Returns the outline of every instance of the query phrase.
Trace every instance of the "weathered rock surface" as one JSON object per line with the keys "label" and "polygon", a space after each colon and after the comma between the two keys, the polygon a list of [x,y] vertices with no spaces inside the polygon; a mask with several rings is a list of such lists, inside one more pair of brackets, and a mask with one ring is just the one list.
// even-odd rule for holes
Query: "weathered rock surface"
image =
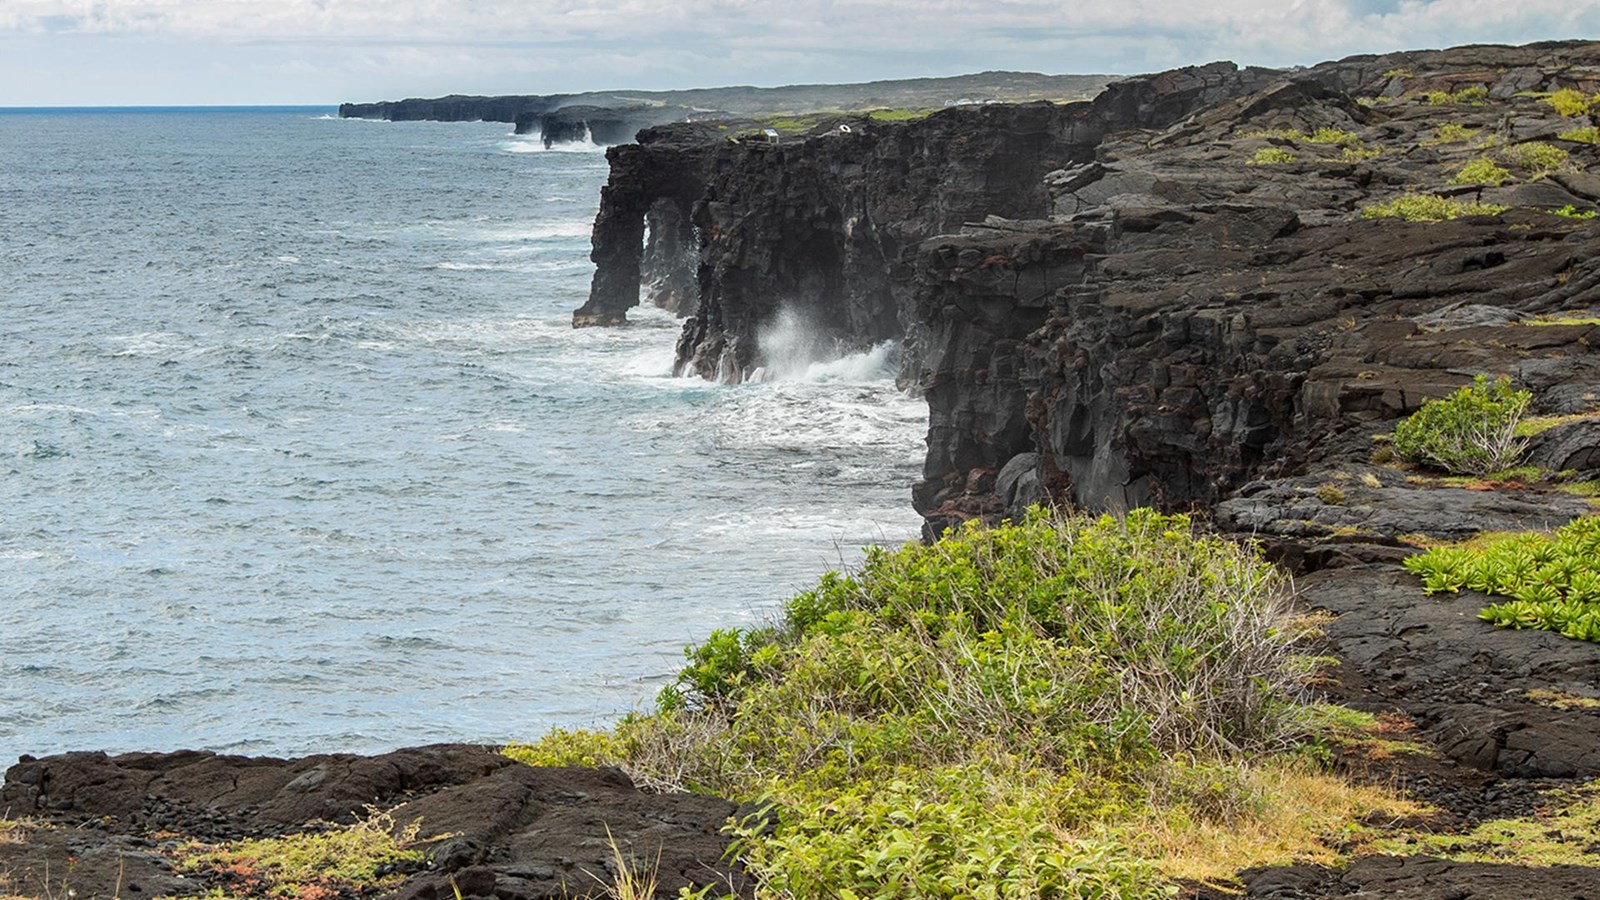
{"label": "weathered rock surface", "polygon": [[[1407,900],[1592,900],[1600,895],[1600,868],[1566,865],[1537,869],[1481,863],[1463,863],[1424,857],[1374,857],[1359,859],[1343,870],[1306,866],[1261,869],[1243,874],[1244,897],[1278,900],[1318,900],[1322,898],[1393,898]],[[1203,893],[1204,898],[1239,897],[1240,893]]]}
{"label": "weathered rock surface", "polygon": [[[1565,43],[1359,57],[1289,74],[1211,65],[1116,83],[1092,103],[951,109],[912,123],[826,122],[801,141],[737,142],[689,125],[644,131],[639,144],[616,148],[594,235],[595,282],[575,324],[619,323],[639,298],[641,279],[689,284],[686,255],[665,260],[641,253],[644,217],[666,206],[695,225],[697,297],[678,347],[678,369],[733,381],[762,365],[761,335],[783,309],[836,346],[903,341],[908,379],[922,388],[930,405],[929,455],[914,499],[932,534],[967,517],[995,517],[1034,499],[1100,508],[1208,506],[1240,500],[1221,512],[1241,528],[1294,535],[1308,517],[1266,501],[1292,496],[1302,484],[1259,485],[1364,464],[1397,419],[1483,373],[1506,374],[1535,391],[1537,413],[1576,413],[1600,408],[1600,327],[1584,323],[1533,326],[1541,316],[1592,307],[1600,287],[1600,220],[1556,217],[1548,210],[1600,204],[1600,147],[1556,138],[1577,125],[1527,92],[1600,88],[1600,44]],[[1389,522],[1364,522],[1358,513],[1324,516],[1326,527],[1439,533],[1403,518],[1443,520],[1462,504],[1476,520],[1518,520],[1546,494],[1401,499],[1403,483],[1382,500]],[[1362,217],[1363,208],[1416,192],[1512,206],[1506,214],[1428,223]],[[1503,187],[1449,184],[1464,163],[1532,142],[1551,143],[1570,157],[1547,175],[1512,161]],[[1576,429],[1574,441],[1548,454],[1581,469],[1595,445]],[[1486,91],[1486,99],[1432,103],[1431,92]],[[1256,165],[1258,151],[1287,154],[1291,162]]]}
{"label": "weathered rock surface", "polygon": [[1319,572],[1298,580],[1302,603],[1337,614],[1327,629],[1329,641],[1363,690],[1403,710],[1446,755],[1466,766],[1515,777],[1588,778],[1600,776],[1600,707],[1564,709],[1537,701],[1543,691],[1600,701],[1600,645],[1568,639],[1550,632],[1502,630],[1478,619],[1476,613],[1491,601],[1482,594],[1423,596],[1415,578],[1393,566],[1370,565]]}
{"label": "weathered rock surface", "polygon": [[0,843],[0,870],[15,884],[46,897],[60,892],[63,872],[78,897],[193,895],[204,891],[199,877],[177,875],[170,858],[158,851],[174,836],[211,842],[315,830],[321,822],[351,823],[372,807],[389,811],[400,826],[419,821],[429,860],[409,877],[396,896],[453,898],[452,881],[465,897],[563,898],[595,892],[614,875],[612,840],[627,858],[658,864],[661,897],[676,897],[679,887],[711,885],[743,891],[743,877],[722,861],[728,840],[719,830],[736,808],[715,798],[643,793],[616,769],[533,768],[511,761],[490,748],[441,744],[368,757],[336,753],[289,760],[224,756],[201,752],[123,754],[72,753],[21,762],[7,770],[0,805],[10,818],[35,817],[53,824],[18,844]]}

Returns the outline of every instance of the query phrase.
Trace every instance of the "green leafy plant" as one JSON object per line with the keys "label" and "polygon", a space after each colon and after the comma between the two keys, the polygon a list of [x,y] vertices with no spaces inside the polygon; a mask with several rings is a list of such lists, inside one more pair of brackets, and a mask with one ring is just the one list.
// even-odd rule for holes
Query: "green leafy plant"
{"label": "green leafy plant", "polygon": [[1529,142],[1501,148],[1498,153],[1501,158],[1511,164],[1528,170],[1535,179],[1566,169],[1569,162],[1569,155],[1567,151],[1545,142]]}
{"label": "green leafy plant", "polygon": [[1437,222],[1471,216],[1499,215],[1509,207],[1498,205],[1462,201],[1431,194],[1409,194],[1391,200],[1370,205],[1362,209],[1362,217],[1367,218],[1399,218],[1407,221],[1428,222]]}
{"label": "green leafy plant", "polygon": [[1453,185],[1468,185],[1479,184],[1493,186],[1499,186],[1511,178],[1511,172],[1494,164],[1492,160],[1485,158],[1479,158],[1466,163],[1448,182]]}
{"label": "green leafy plant", "polygon": [[1592,144],[1600,144],[1600,126],[1591,125],[1570,130],[1559,134],[1558,139],[1579,143]]}
{"label": "green leafy plant", "polygon": [[1546,629],[1574,639],[1600,642],[1600,515],[1576,519],[1552,535],[1531,532],[1497,536],[1466,546],[1441,546],[1405,560],[1406,568],[1423,579],[1424,591],[1430,594],[1468,589],[1512,599],[1482,609],[1479,617],[1501,627]]}
{"label": "green leafy plant", "polygon": [[1426,144],[1464,143],[1477,135],[1478,131],[1457,123],[1448,123],[1438,128],[1434,138],[1422,143]]}
{"label": "green leafy plant", "polygon": [[1586,220],[1596,218],[1600,213],[1593,209],[1585,210],[1580,210],[1571,203],[1563,207],[1550,210],[1550,214],[1566,218]]}
{"label": "green leafy plant", "polygon": [[1600,105],[1600,93],[1591,97],[1573,88],[1566,88],[1556,91],[1543,98],[1542,102],[1550,106],[1559,116],[1574,117],[1588,114],[1590,110]]}
{"label": "green leafy plant", "polygon": [[1275,147],[1257,149],[1249,164],[1256,166],[1286,164],[1295,162],[1298,158],[1293,152]]}
{"label": "green leafy plant", "polygon": [[609,733],[563,732],[505,752],[535,764],[598,762],[621,765],[642,786],[703,791],[772,807],[736,831],[738,858],[776,896],[967,898],[1167,897],[1174,871],[1220,877],[1253,863],[1331,854],[1319,837],[1381,802],[1303,767],[1299,743],[1312,723],[1299,686],[1311,671],[1298,641],[1308,630],[1289,613],[1287,580],[1246,546],[1195,533],[1188,518],[1135,509],[1125,517],[1056,516],[1035,508],[1021,521],[989,528],[971,522],[932,544],[870,550],[860,570],[826,575],[787,603],[781,619],[764,628],[721,632],[686,652],[687,663],[652,714],[631,716]]}
{"label": "green leafy plant", "polygon": [[1488,97],[1489,93],[1487,88],[1481,85],[1472,85],[1454,92],[1442,91],[1436,91],[1428,92],[1422,95],[1423,100],[1429,104],[1438,106],[1467,104],[1465,105],[1481,106]]}
{"label": "green leafy plant", "polygon": [[1513,389],[1509,379],[1503,377],[1493,382],[1481,374],[1472,383],[1444,399],[1428,401],[1416,412],[1396,427],[1393,442],[1395,453],[1412,462],[1443,469],[1454,474],[1481,475],[1505,469],[1514,464],[1526,447],[1526,441],[1517,436],[1517,429],[1531,401],[1530,392]]}

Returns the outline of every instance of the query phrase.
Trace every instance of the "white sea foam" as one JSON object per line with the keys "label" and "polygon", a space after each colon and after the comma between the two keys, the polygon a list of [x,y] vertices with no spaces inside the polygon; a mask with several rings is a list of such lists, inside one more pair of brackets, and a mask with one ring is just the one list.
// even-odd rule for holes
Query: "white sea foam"
{"label": "white sea foam", "polygon": [[542,133],[534,132],[515,136],[498,144],[498,149],[508,153],[542,153],[549,152],[572,153],[602,153],[607,149],[607,145],[594,143],[587,131],[581,140],[568,142],[557,142],[548,147],[544,145]]}

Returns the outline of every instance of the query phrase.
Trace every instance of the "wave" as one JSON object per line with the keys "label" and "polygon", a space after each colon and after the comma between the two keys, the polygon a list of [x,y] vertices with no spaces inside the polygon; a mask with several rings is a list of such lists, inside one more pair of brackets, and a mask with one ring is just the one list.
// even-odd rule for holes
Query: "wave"
{"label": "wave", "polygon": [[496,145],[502,152],[517,154],[554,152],[565,153],[602,153],[607,149],[607,145],[594,142],[586,130],[584,138],[576,141],[554,143],[546,148],[541,133],[535,132],[514,136]]}

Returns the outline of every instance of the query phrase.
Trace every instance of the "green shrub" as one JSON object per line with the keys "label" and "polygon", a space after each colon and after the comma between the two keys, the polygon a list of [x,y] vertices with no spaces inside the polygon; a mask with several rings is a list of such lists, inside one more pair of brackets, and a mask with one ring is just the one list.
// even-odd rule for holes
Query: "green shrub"
{"label": "green shrub", "polygon": [[1359,162],[1375,158],[1380,155],[1381,149],[1374,147],[1367,147],[1362,145],[1342,147],[1340,158],[1342,162]]}
{"label": "green shrub", "polygon": [[1501,158],[1512,164],[1529,170],[1533,177],[1538,178],[1560,171],[1568,166],[1569,152],[1545,142],[1530,142],[1502,148],[1499,152]]}
{"label": "green shrub", "polygon": [[1596,218],[1600,213],[1593,209],[1585,210],[1580,210],[1571,203],[1563,207],[1550,210],[1550,214],[1566,218],[1586,220]]}
{"label": "green shrub", "polygon": [[1578,143],[1595,144],[1600,144],[1600,126],[1587,126],[1566,131],[1558,135],[1559,139]]}
{"label": "green shrub", "polygon": [[1514,390],[1508,377],[1492,382],[1480,374],[1473,382],[1444,399],[1428,401],[1416,412],[1396,427],[1393,444],[1396,454],[1415,463],[1440,468],[1455,474],[1481,475],[1502,470],[1513,465],[1526,446],[1526,441],[1516,436],[1517,428],[1531,400],[1530,392]]}
{"label": "green shrub", "polygon": [[1489,93],[1486,87],[1479,85],[1472,85],[1454,92],[1440,91],[1428,92],[1422,95],[1424,101],[1432,105],[1457,105],[1461,104],[1481,106],[1488,97]]}
{"label": "green shrub", "polygon": [[1363,218],[1398,218],[1408,221],[1437,222],[1470,216],[1497,215],[1504,212],[1508,207],[1497,205],[1461,201],[1430,194],[1410,194],[1392,200],[1371,205],[1362,209]]}
{"label": "green shrub", "polygon": [[1496,165],[1488,158],[1480,158],[1466,163],[1448,182],[1453,185],[1467,185],[1480,184],[1492,186],[1499,186],[1512,177],[1510,171]]}
{"label": "green shrub", "polygon": [[1554,92],[1541,100],[1548,105],[1559,115],[1566,117],[1574,117],[1588,114],[1591,109],[1600,105],[1600,94],[1590,97],[1575,89],[1565,88]]}
{"label": "green shrub", "polygon": [[1362,143],[1360,137],[1354,132],[1327,126],[1323,126],[1315,130],[1312,134],[1305,136],[1304,140],[1308,143],[1317,144],[1327,144],[1339,146],[1356,146]]}
{"label": "green shrub", "polygon": [[1478,131],[1457,123],[1448,123],[1438,128],[1435,136],[1432,140],[1423,142],[1427,144],[1462,143],[1477,135]]}
{"label": "green shrub", "polygon": [[[1296,649],[1300,628],[1288,615],[1288,582],[1249,547],[1193,533],[1189,518],[1136,509],[1125,517],[1056,516],[1034,509],[1017,523],[988,528],[971,522],[933,544],[870,550],[858,572],[829,574],[787,603],[780,622],[753,631],[723,631],[686,652],[688,662],[654,714],[628,717],[612,733],[561,732],[505,752],[534,764],[621,764],[641,786],[690,789],[774,805],[777,829],[753,825],[739,831],[739,859],[777,896],[884,898],[1170,897],[1157,857],[1117,830],[1135,828],[1155,785],[1200,783],[1182,770],[1205,769],[1205,784],[1256,784],[1238,773],[1294,746],[1309,722],[1299,686],[1308,666]],[[1255,788],[1173,795],[1187,823],[1272,808]]]}
{"label": "green shrub", "polygon": [[1575,520],[1552,535],[1529,533],[1509,535],[1481,541],[1476,545],[1438,547],[1405,560],[1406,568],[1423,579],[1425,593],[1458,592],[1463,588],[1513,599],[1485,607],[1479,617],[1501,627],[1545,629],[1573,639],[1600,642],[1600,516],[1588,516]]}
{"label": "green shrub", "polygon": [[1276,147],[1258,149],[1249,164],[1256,166],[1271,165],[1292,163],[1297,160],[1297,156],[1292,152]]}

